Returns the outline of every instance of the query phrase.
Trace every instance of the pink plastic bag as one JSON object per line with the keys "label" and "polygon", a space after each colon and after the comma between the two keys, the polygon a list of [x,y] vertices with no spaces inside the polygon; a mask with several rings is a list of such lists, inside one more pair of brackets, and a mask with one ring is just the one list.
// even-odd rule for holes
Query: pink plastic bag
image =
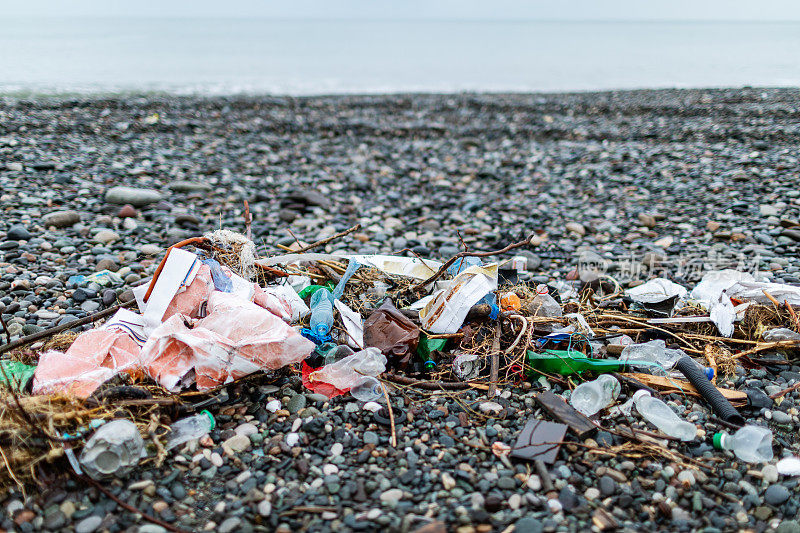
{"label": "pink plastic bag", "polygon": [[204,319],[190,320],[180,315],[175,315],[154,330],[142,350],[142,359],[146,372],[161,385],[172,391],[178,391],[182,383],[191,380],[193,371],[198,390],[207,390],[260,370],[280,368],[305,359],[314,348],[314,344],[303,337],[278,317],[254,304],[231,294],[214,291],[209,299],[207,307],[208,315]]}
{"label": "pink plastic bag", "polygon": [[191,321],[186,317],[179,314],[171,317],[154,330],[142,349],[142,360],[144,371],[163,387],[174,392],[180,391],[182,383],[189,385],[194,376],[199,390],[206,390],[225,382],[231,345],[227,339],[202,327],[189,328],[186,323]]}
{"label": "pink plastic bag", "polygon": [[33,394],[47,394],[62,393],[83,398],[90,396],[100,385],[120,372],[134,372],[138,369],[140,349],[139,345],[125,332],[117,329],[95,329],[83,333],[77,338],[66,352],[49,351],[41,355],[34,375]]}
{"label": "pink plastic bag", "polygon": [[290,322],[292,318],[292,306],[286,299],[277,294],[271,292],[267,292],[256,283],[254,286],[254,295],[253,302],[257,305],[267,310],[276,315],[286,322]]}

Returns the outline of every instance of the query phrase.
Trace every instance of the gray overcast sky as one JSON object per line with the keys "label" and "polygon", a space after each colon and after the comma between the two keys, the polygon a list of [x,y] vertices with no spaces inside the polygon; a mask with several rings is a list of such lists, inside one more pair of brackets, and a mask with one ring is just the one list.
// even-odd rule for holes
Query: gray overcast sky
{"label": "gray overcast sky", "polygon": [[48,16],[63,17],[79,16],[160,17],[217,17],[391,19],[397,18],[438,19],[507,20],[511,19],[610,20],[747,20],[800,21],[800,3],[796,0],[496,0],[217,0],[81,0],[74,1],[56,0],[0,0],[0,19],[15,16]]}

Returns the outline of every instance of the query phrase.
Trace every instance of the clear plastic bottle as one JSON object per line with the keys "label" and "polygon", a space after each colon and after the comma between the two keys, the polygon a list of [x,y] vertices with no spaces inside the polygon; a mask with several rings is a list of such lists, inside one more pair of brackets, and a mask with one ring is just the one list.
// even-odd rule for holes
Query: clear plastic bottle
{"label": "clear plastic bottle", "polygon": [[773,455],[772,444],[773,436],[771,430],[765,427],[750,425],[746,425],[738,430],[732,435],[723,432],[717,433],[713,436],[713,444],[716,449],[730,450],[742,461],[753,463],[759,463],[772,461]]}
{"label": "clear plastic bottle", "polygon": [[369,347],[352,355],[325,366],[311,373],[308,377],[313,381],[328,383],[341,390],[353,387],[358,383],[363,380],[364,376],[377,376],[385,371],[387,359],[377,348]]}
{"label": "clear plastic bottle", "polygon": [[603,374],[593,381],[583,383],[574,389],[570,397],[570,402],[574,408],[586,416],[590,416],[609,406],[619,395],[621,387],[617,379],[612,376],[607,374]]}
{"label": "clear plastic bottle", "polygon": [[193,416],[181,419],[175,422],[171,427],[171,433],[168,441],[165,446],[165,450],[169,450],[175,447],[194,439],[198,439],[209,433],[215,426],[215,421],[213,416],[209,411],[205,410]]}
{"label": "clear plastic bottle", "polygon": [[312,296],[310,302],[311,315],[310,320],[310,328],[317,336],[322,337],[327,335],[332,327],[333,323],[333,302],[331,293],[327,289],[323,288],[316,291]]}
{"label": "clear plastic bottle", "polygon": [[562,311],[561,307],[555,299],[549,294],[549,288],[545,285],[541,284],[536,287],[537,292],[532,301],[528,306],[529,311],[536,316],[553,317],[558,317],[562,316]]}
{"label": "clear plastic bottle", "polygon": [[639,390],[634,394],[633,399],[634,405],[643,418],[655,426],[664,433],[670,436],[678,438],[683,441],[689,441],[695,439],[697,432],[697,427],[692,423],[682,420],[667,404],[660,400],[652,397],[648,391],[644,390]]}
{"label": "clear plastic bottle", "polygon": [[370,377],[365,377],[350,388],[350,394],[357,400],[366,402],[369,401],[373,401],[383,397],[383,391],[379,380],[374,377],[368,376]]}
{"label": "clear plastic bottle", "polygon": [[135,424],[128,420],[117,419],[103,425],[96,431],[86,443],[80,455],[80,464],[84,472],[94,479],[100,479],[111,476],[121,477],[129,472],[138,464],[144,447],[144,443]]}

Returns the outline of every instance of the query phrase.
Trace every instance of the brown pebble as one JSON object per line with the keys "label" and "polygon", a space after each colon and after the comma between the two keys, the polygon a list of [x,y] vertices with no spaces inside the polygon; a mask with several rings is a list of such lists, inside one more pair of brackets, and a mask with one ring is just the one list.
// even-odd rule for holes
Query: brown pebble
{"label": "brown pebble", "polygon": [[131,204],[126,204],[120,208],[118,213],[118,217],[123,218],[134,218],[138,216],[138,212]]}

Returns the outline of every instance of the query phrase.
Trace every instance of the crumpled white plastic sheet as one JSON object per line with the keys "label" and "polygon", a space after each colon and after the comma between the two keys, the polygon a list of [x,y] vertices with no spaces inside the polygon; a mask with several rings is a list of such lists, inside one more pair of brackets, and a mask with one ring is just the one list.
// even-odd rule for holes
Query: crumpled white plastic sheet
{"label": "crumpled white plastic sheet", "polygon": [[707,273],[692,291],[689,297],[708,310],[710,317],[722,335],[729,338],[733,333],[733,325],[738,313],[745,305],[734,307],[731,298],[748,302],[768,304],[772,301],[764,294],[764,290],[779,302],[787,302],[791,305],[800,305],[800,288],[784,284],[757,281],[751,274],[728,269]]}
{"label": "crumpled white plastic sheet", "polygon": [[626,294],[636,301],[644,303],[656,303],[677,295],[679,298],[683,298],[688,294],[688,290],[684,287],[665,278],[657,278],[648,281],[641,285],[626,290]]}

